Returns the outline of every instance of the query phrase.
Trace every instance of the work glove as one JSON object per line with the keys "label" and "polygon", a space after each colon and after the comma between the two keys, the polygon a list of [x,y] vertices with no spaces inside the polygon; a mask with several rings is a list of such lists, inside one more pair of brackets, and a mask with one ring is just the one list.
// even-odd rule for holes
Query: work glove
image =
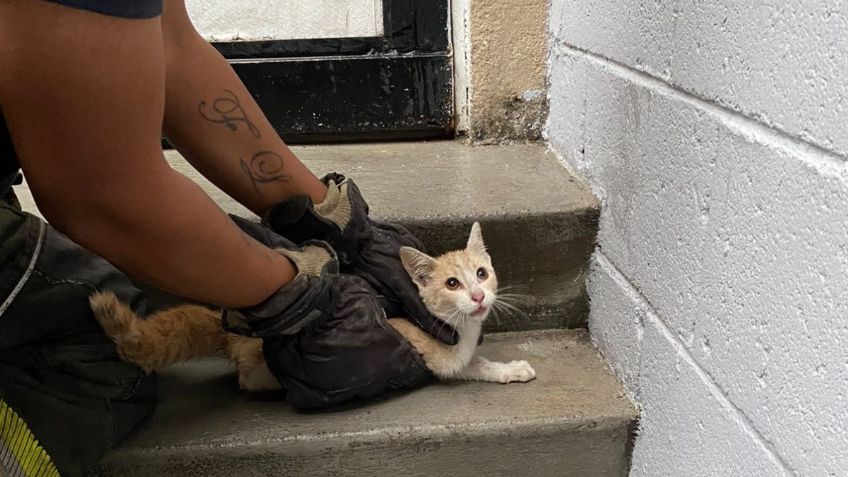
{"label": "work glove", "polygon": [[308,241],[298,247],[263,227],[234,217],[234,221],[250,235],[288,258],[297,269],[297,277],[262,303],[248,308],[223,311],[223,322],[226,330],[263,338],[263,354],[270,370],[288,392],[287,399],[291,405],[304,409],[331,407],[353,399],[367,399],[390,389],[413,388],[424,384],[433,376],[418,352],[387,322],[385,312],[374,290],[362,278],[338,273],[338,260],[332,248],[324,242]]}
{"label": "work glove", "polygon": [[332,172],[321,180],[329,187],[325,201],[315,205],[308,196],[296,196],[273,207],[263,218],[264,223],[277,233],[298,243],[311,239],[327,241],[338,254],[342,272],[358,276],[365,280],[376,292],[384,297],[387,311],[393,316],[405,317],[444,343],[452,345],[459,341],[454,329],[429,313],[422,301],[417,288],[402,265],[399,256],[399,249],[405,245],[425,252],[422,242],[402,226],[376,221],[369,217],[369,208],[354,181]]}

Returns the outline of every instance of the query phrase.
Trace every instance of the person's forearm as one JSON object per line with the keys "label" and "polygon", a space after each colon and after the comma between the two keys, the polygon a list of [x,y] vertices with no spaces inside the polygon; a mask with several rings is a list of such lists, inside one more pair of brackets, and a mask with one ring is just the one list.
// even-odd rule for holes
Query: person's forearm
{"label": "person's forearm", "polygon": [[[327,189],[291,152],[273,128],[231,67],[212,46],[188,29],[188,19],[181,11],[171,11],[179,6],[175,3],[167,4],[163,19],[166,41],[166,97],[164,127],[166,136],[189,162],[205,176],[231,196],[259,215],[277,203],[297,194],[309,195],[317,202],[322,201]],[[180,22],[182,34],[175,38],[173,32],[179,28],[170,24]]]}
{"label": "person's forearm", "polygon": [[294,272],[291,263],[245,237],[198,187],[169,168],[162,154],[160,138],[165,97],[165,72],[160,19],[123,19],[64,7],[48,2],[0,2],[0,37],[3,41],[0,81],[0,102],[20,164],[39,209],[55,228],[133,276],[174,293],[205,302],[232,307],[256,305],[286,283]]}
{"label": "person's forearm", "polygon": [[107,259],[130,275],[172,293],[192,299],[227,307],[244,307],[259,303],[293,278],[294,270],[290,262],[247,236],[193,183],[176,172],[164,168],[159,172],[136,178],[131,184],[103,183],[75,200],[46,214],[54,225],[82,245]]}

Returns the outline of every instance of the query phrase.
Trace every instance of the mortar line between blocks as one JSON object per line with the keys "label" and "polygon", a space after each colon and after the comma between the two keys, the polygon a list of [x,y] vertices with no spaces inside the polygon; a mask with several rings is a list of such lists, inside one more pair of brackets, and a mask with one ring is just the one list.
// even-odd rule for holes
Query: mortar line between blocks
{"label": "mortar line between blocks", "polygon": [[562,54],[578,58],[583,58],[616,76],[662,95],[675,99],[702,111],[710,115],[730,129],[753,141],[777,148],[797,157],[823,173],[845,178],[848,173],[848,157],[832,151],[752,118],[743,114],[679,88],[673,84],[627,65],[585,49],[563,42],[559,42],[553,47]]}
{"label": "mortar line between blocks", "polygon": [[780,466],[787,475],[799,475],[783,459],[774,448],[773,444],[769,441],[758,431],[749,417],[730,400],[712,376],[697,362],[683,343],[668,327],[645,296],[638,289],[613,263],[602,251],[596,250],[594,254],[595,259],[604,269],[613,280],[617,284],[644,310],[646,318],[656,326],[673,347],[677,354],[683,358],[694,370],[698,378],[702,380],[710,392],[718,401],[722,405],[730,409],[735,416],[736,420],[763,450],[768,455]]}

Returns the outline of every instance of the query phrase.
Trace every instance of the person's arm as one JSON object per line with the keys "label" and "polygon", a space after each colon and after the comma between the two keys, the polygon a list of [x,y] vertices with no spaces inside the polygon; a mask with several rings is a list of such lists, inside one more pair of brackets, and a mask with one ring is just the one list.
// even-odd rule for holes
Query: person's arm
{"label": "person's arm", "polygon": [[[40,208],[51,223],[83,246],[99,254],[132,276],[177,295],[227,307],[240,307],[253,305],[265,299],[294,276],[294,270],[288,260],[242,233],[222,211],[194,183],[167,167],[148,167],[146,172],[139,172],[122,180],[112,174],[103,174],[97,186],[85,185],[88,181],[83,177],[76,177],[77,187],[33,182],[35,196]],[[65,172],[69,175],[87,175],[85,168]]]}
{"label": "person's arm", "polygon": [[0,102],[22,166],[40,210],[54,227],[131,275],[181,296],[229,307],[249,306],[261,302],[295,275],[291,263],[242,233],[198,187],[168,167],[159,144],[164,104],[164,60],[160,19],[130,20],[107,17],[46,2],[0,2],[0,64]]}
{"label": "person's arm", "polygon": [[[378,226],[367,217],[367,206],[357,190],[352,204],[346,185],[342,186],[338,174],[327,174],[324,179],[336,178],[335,184],[321,182],[303,165],[285,145],[231,67],[195,30],[186,12],[184,0],[169,0],[165,4],[162,23],[165,42],[166,74],[165,132],[169,139],[194,167],[231,196],[260,216],[276,232],[296,242],[308,239],[328,240],[339,254],[346,270],[361,276],[371,276],[369,283],[390,301],[404,309],[403,313],[426,331],[452,345],[457,339],[452,328],[434,317],[424,305],[417,289],[403,269],[398,254],[399,246],[412,246],[423,250],[423,244],[403,227],[386,224]],[[337,217],[317,217],[315,203],[324,213],[332,209]],[[304,209],[303,195],[310,197],[309,211]]]}
{"label": "person's arm", "polygon": [[284,143],[231,67],[217,51],[196,32],[187,14],[183,0],[170,0],[166,3],[162,19],[166,62],[166,93],[164,128],[167,137],[196,169],[232,197],[260,216],[274,205],[295,195],[309,195],[316,204],[324,199],[326,188]]}

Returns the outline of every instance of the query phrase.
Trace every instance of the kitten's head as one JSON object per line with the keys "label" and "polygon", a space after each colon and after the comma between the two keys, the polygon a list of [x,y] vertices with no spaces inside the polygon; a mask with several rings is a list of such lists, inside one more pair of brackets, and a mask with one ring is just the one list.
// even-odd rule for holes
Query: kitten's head
{"label": "kitten's head", "polygon": [[484,321],[496,301],[497,279],[491,261],[484,244],[479,223],[474,222],[473,226],[465,249],[447,253],[435,258],[410,247],[401,247],[400,256],[403,265],[417,287],[424,303],[432,314],[442,320],[455,326],[467,320]]}

